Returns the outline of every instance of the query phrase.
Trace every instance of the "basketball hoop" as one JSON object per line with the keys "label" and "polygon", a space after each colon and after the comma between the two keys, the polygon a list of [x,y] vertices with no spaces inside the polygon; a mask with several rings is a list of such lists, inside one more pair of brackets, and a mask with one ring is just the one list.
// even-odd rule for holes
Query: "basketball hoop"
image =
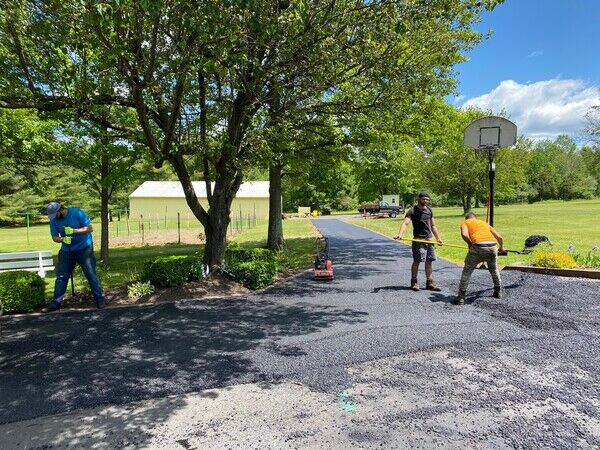
{"label": "basketball hoop", "polygon": [[490,189],[488,195],[489,200],[488,203],[489,223],[493,226],[494,212],[494,200],[493,202],[494,190],[495,167],[494,158],[498,150],[504,147],[510,147],[516,143],[517,129],[516,125],[510,121],[504,118],[495,116],[488,116],[474,121],[465,128],[464,133],[464,145],[474,149],[476,155],[480,158],[488,161],[488,172]]}
{"label": "basketball hoop", "polygon": [[475,155],[481,159],[488,160],[492,160],[494,159],[496,154],[499,149],[499,147],[484,146],[473,149],[475,150]]}

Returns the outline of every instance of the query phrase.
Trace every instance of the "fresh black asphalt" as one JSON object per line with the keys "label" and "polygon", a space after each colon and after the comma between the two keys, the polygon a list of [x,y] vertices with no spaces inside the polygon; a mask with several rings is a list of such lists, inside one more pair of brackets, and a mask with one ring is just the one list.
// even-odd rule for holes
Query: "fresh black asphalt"
{"label": "fresh black asphalt", "polygon": [[434,277],[443,290],[438,293],[423,290],[417,293],[409,291],[410,248],[367,230],[335,219],[318,219],[313,222],[330,241],[335,271],[334,281],[315,281],[308,272],[275,287],[240,300],[188,301],[140,307],[110,309],[94,312],[71,312],[19,318],[3,318],[0,322],[0,423],[7,423],[104,404],[122,404],[137,400],[252,382],[290,380],[308,384],[315,389],[338,392],[351,386],[348,367],[367,361],[429,349],[449,349],[474,358],[489,354],[492,348],[508,347],[523,360],[535,365],[554,357],[557,367],[570,370],[575,366],[593,375],[592,379],[577,379],[571,392],[536,391],[531,387],[531,396],[569,396],[571,402],[585,409],[593,417],[600,418],[599,404],[586,400],[600,397],[600,331],[599,282],[511,272],[502,273],[507,295],[501,300],[491,298],[491,279],[486,271],[475,271],[464,308],[450,304],[457,290],[460,267],[439,259],[434,265]]}

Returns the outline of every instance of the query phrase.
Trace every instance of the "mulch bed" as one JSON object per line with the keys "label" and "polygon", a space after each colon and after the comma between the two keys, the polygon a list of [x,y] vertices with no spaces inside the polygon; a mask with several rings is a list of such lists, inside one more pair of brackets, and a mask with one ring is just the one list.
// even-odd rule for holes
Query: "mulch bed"
{"label": "mulch bed", "polygon": [[[249,294],[251,291],[234,281],[221,275],[214,274],[200,282],[191,282],[179,287],[167,288],[156,288],[154,293],[135,300],[128,298],[126,285],[104,290],[107,307],[115,306],[153,304],[183,300],[204,300],[208,299],[237,297]],[[65,297],[62,309],[82,309],[95,308],[95,303],[90,292],[77,293],[73,296]]]}

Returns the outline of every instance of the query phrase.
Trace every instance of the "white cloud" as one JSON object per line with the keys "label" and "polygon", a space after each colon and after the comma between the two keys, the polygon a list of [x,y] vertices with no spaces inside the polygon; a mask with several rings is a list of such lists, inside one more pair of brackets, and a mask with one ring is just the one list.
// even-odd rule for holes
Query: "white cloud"
{"label": "white cloud", "polygon": [[463,108],[474,107],[484,110],[490,110],[494,113],[504,112],[517,125],[519,133],[534,139],[552,139],[561,134],[574,135],[580,133],[585,126],[585,115],[591,107],[600,104],[600,88],[591,86],[581,80],[571,79],[554,79],[526,84],[521,84],[512,80],[505,80],[489,93],[468,100],[461,104]]}
{"label": "white cloud", "polygon": [[455,97],[454,96],[453,102],[454,104],[458,104],[459,103],[466,98],[464,95],[459,95]]}
{"label": "white cloud", "polygon": [[542,50],[536,50],[532,52],[528,55],[528,58],[531,58],[540,57],[544,55],[544,51]]}

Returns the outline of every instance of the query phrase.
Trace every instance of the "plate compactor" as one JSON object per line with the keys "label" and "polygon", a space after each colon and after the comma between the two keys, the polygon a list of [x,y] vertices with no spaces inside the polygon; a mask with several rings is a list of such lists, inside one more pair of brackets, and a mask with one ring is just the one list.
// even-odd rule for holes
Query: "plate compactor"
{"label": "plate compactor", "polygon": [[317,256],[315,260],[314,278],[318,280],[332,280],[334,276],[333,267],[333,263],[330,257],[329,252],[330,248],[328,238],[324,238],[325,242],[324,250],[317,252]]}

